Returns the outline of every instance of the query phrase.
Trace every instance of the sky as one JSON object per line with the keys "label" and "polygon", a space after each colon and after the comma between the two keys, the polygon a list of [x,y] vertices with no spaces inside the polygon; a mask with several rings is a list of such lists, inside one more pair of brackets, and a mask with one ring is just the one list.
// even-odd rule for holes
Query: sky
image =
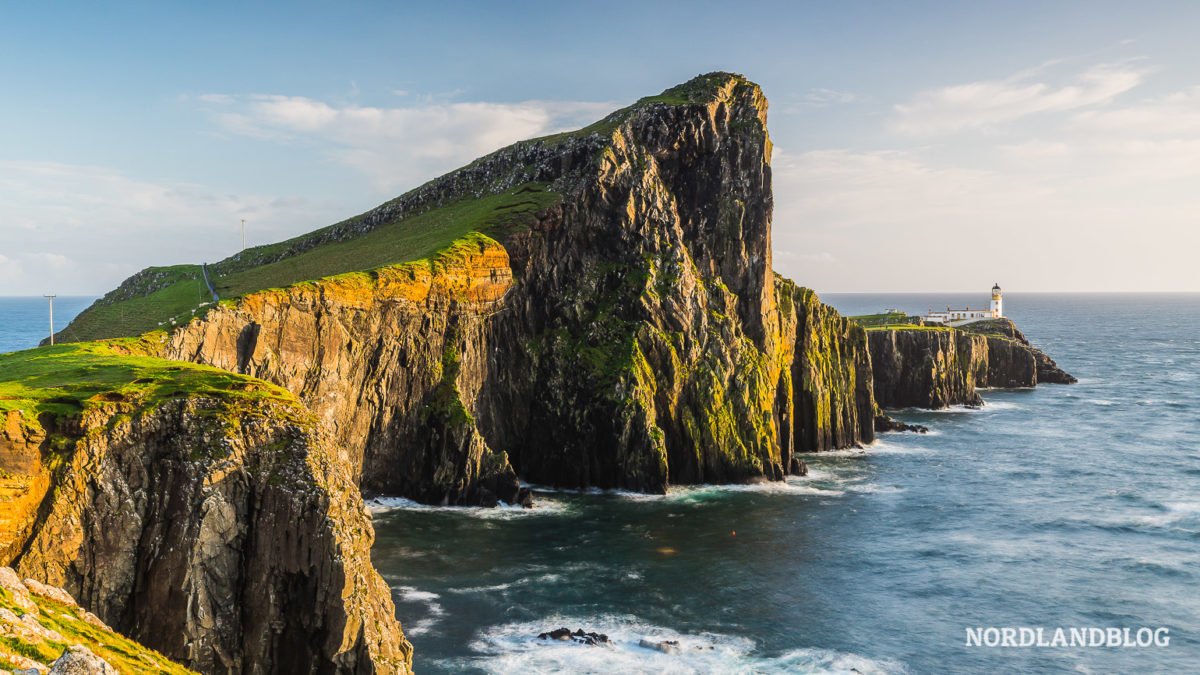
{"label": "sky", "polygon": [[7,3],[0,17],[0,295],[100,295],[145,266],[219,260],[240,250],[242,218],[250,246],[276,241],[348,218],[511,141],[584,126],[614,109],[710,70],[738,71],[760,84],[769,100],[775,189],[774,258],[776,270],[819,291],[981,291],[997,280],[1009,291],[1200,291],[1200,2],[851,2],[572,2],[306,3]]}

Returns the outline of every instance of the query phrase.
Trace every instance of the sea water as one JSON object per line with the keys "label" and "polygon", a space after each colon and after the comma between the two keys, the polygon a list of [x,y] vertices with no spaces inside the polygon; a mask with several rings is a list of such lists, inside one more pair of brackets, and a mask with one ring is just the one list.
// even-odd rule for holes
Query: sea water
{"label": "sea water", "polygon": [[[1200,295],[1062,295],[1009,293],[1004,310],[1080,384],[982,393],[988,404],[980,410],[902,411],[895,416],[930,427],[929,434],[888,434],[864,451],[846,450],[809,457],[809,477],[759,485],[673,488],[665,497],[618,493],[537,491],[538,508],[458,509],[427,507],[392,498],[372,503],[376,533],[373,560],[390,585],[407,635],[415,643],[417,672],[916,672],[1196,672],[1200,659]],[[987,628],[1168,628],[1171,643],[1165,647],[967,647],[968,630]],[[45,299],[0,299],[0,351],[31,347],[44,336]],[[825,295],[824,299],[848,314],[983,303],[979,296]],[[537,634],[561,627],[606,633],[610,647],[541,640]],[[677,642],[670,655],[641,644]],[[70,315],[60,297],[55,318]]]}
{"label": "sea water", "polygon": [[[810,476],[782,484],[676,488],[663,497],[618,493],[539,492],[536,509],[441,509],[385,500],[376,504],[374,561],[393,589],[399,615],[414,646],[417,672],[915,672],[1152,672],[1200,670],[1200,295],[1062,295],[1010,293],[1005,310],[1025,333],[1081,381],[1078,385],[983,391],[986,407],[935,412],[903,411],[895,416],[930,427],[929,434],[887,434],[868,449],[812,456]],[[967,628],[1043,627],[1048,638],[1057,627],[1168,628],[1169,647],[967,647]],[[823,298],[848,314],[984,303],[987,296],[827,295]],[[615,643],[608,647],[539,640],[537,634],[561,627],[606,633]],[[671,655],[640,645],[678,641]]]}
{"label": "sea water", "polygon": [[[35,347],[50,335],[49,300],[43,297],[0,297],[0,353],[22,350]],[[54,299],[54,313],[55,331],[60,331],[77,315],[92,303],[95,298],[78,296],[62,296]]]}

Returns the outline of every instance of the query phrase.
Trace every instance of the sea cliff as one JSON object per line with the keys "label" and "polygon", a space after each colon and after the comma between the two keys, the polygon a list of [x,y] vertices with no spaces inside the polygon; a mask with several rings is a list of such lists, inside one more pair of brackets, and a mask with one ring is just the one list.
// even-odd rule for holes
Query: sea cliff
{"label": "sea cliff", "polygon": [[269,252],[251,252],[214,269],[247,264],[281,264],[329,245],[372,236],[429,210],[497,195],[554,194],[556,199],[524,220],[463,237],[430,259],[246,294],[169,333],[160,354],[254,375],[286,388],[300,397],[333,432],[362,488],[437,503],[461,504],[519,500],[517,475],[540,484],[662,491],[670,484],[778,479],[804,468],[796,453],[858,445],[872,440],[875,412],[865,334],[804,290],[772,272],[770,242],[771,176],[765,100],[759,87],[737,75],[711,74],[637,103],[580,132],[516,144],[361,216]]}
{"label": "sea cliff", "polygon": [[0,461],[15,496],[4,505],[3,559],[25,574],[61,585],[108,623],[188,666],[204,672],[408,672],[412,659],[385,585],[369,564],[372,531],[359,490],[448,505],[529,502],[519,480],[570,488],[617,488],[662,493],[671,485],[776,480],[806,472],[803,453],[862,446],[891,424],[879,407],[977,403],[976,386],[1022,386],[1062,376],[1011,327],[993,333],[869,331],[773,271],[771,161],[766,100],[758,86],[738,75],[714,72],[640,101],[579,131],[513,144],[360,215],[284,242],[250,249],[210,266],[184,265],[144,270],[98,301],[59,335],[83,344],[4,356],[16,370],[1,371],[0,408],[8,414]]}
{"label": "sea cliff", "polygon": [[1076,381],[1043,352],[1032,345],[1010,319],[995,319],[968,324],[958,328],[931,326],[879,327],[868,330],[876,399],[883,408],[942,408],[953,405],[979,406],[983,402],[975,389],[983,387],[1009,388],[1032,387],[1040,383],[1070,384]]}
{"label": "sea cliff", "polygon": [[108,625],[189,668],[214,673],[318,672],[406,672],[412,652],[396,621],[389,590],[370,564],[371,523],[352,478],[307,410],[288,393],[267,383],[213,369],[129,355],[137,343],[116,346],[74,345],[0,355],[0,373],[19,376],[0,385],[6,426],[0,434],[0,467],[8,497],[0,508],[5,527],[1,563],[15,568],[20,575],[63,588]]}

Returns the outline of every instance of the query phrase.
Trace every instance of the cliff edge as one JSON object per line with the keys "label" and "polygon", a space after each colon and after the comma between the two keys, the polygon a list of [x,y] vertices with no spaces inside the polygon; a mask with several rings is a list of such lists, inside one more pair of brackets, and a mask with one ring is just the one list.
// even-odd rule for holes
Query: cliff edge
{"label": "cliff edge", "polygon": [[7,497],[0,509],[5,526],[0,544],[0,564],[11,565],[22,576],[64,588],[108,625],[177,661],[202,672],[408,672],[412,653],[397,624],[388,588],[370,564],[371,525],[359,493],[309,413],[289,393],[266,383],[212,368],[137,356],[141,342],[71,345],[0,355],[0,412],[6,419],[0,438],[0,469]]}

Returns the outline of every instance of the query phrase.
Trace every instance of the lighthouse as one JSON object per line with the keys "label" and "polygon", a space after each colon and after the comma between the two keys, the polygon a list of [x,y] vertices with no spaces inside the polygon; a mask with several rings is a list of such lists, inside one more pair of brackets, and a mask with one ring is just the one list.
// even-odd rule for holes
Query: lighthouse
{"label": "lighthouse", "polygon": [[1002,305],[1002,292],[997,282],[991,289],[991,303],[990,307],[993,318],[1003,318]]}

